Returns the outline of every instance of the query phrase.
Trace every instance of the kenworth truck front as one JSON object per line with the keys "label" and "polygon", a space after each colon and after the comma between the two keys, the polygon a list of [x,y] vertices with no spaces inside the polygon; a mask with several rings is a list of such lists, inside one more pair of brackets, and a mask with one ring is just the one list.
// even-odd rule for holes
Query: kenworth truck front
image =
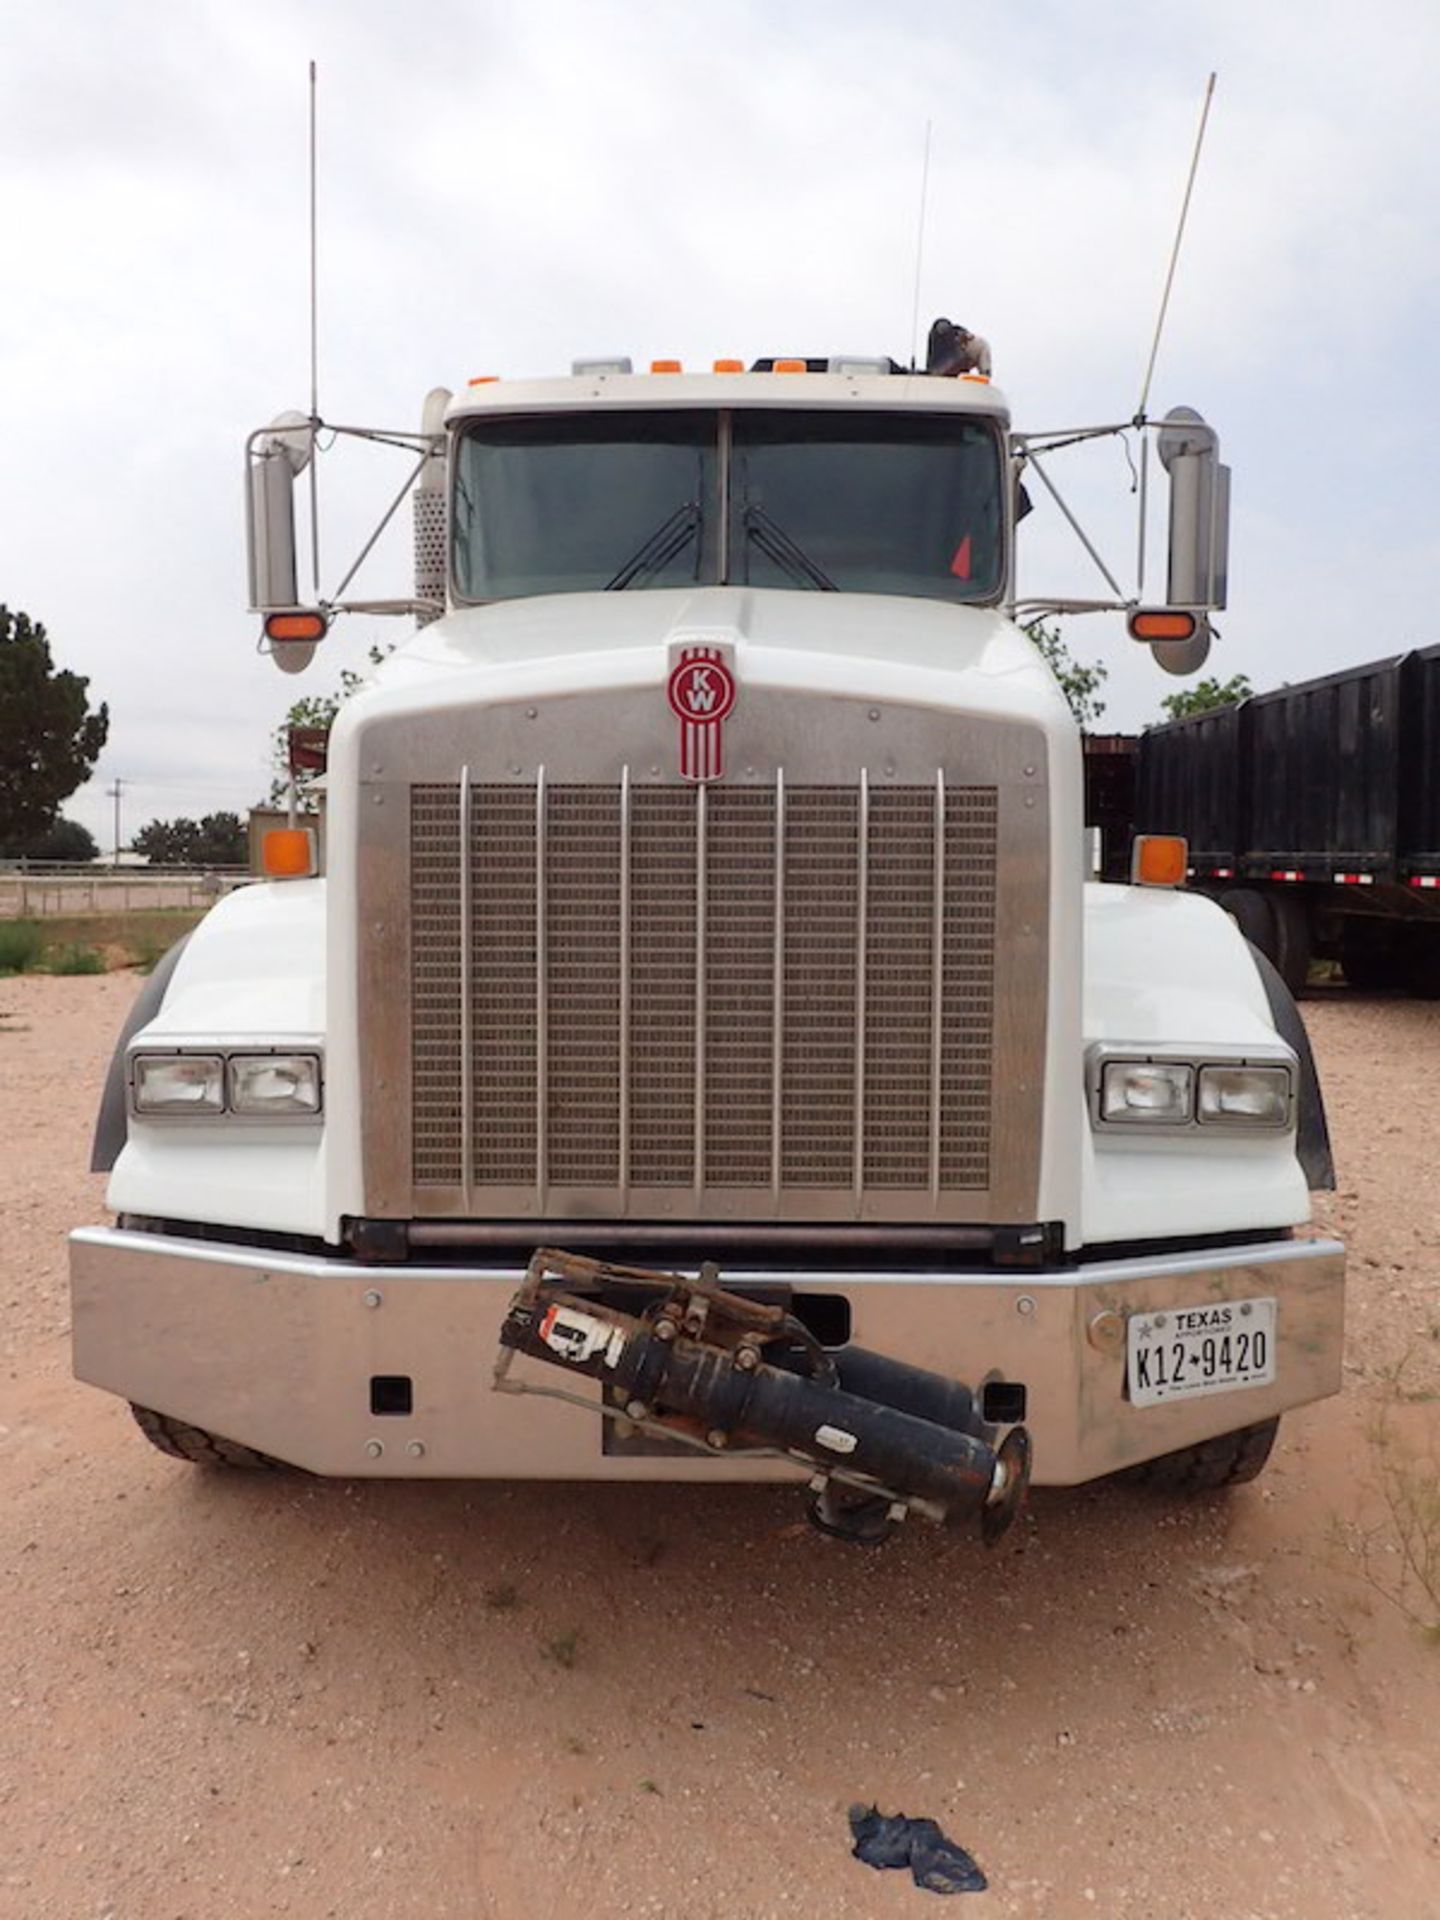
{"label": "kenworth truck front", "polygon": [[[186,1458],[354,1475],[651,1480],[800,1479],[821,1526],[875,1540],[908,1511],[1003,1530],[1028,1478],[1065,1485],[1141,1466],[1170,1489],[1214,1487],[1259,1471],[1282,1413],[1339,1387],[1344,1250],[1302,1232],[1329,1158],[1309,1046],[1286,990],[1212,901],[1185,892],[1183,847],[1147,844],[1135,886],[1086,884],[1078,729],[1016,613],[1015,526],[1041,453],[1076,436],[1018,436],[978,349],[937,377],[870,360],[722,362],[710,374],[581,362],[569,378],[483,381],[428,401],[423,433],[377,435],[414,455],[417,566],[414,633],[342,708],[329,743],[323,876],[305,819],[272,849],[282,875],[223,899],[149,984],[117,1054],[96,1145],[118,1223],[72,1236],[76,1373],[128,1399],[154,1443]],[[1130,611],[1131,631],[1197,665],[1223,544],[1223,476],[1208,427],[1180,409],[1159,437],[1171,484],[1168,605]],[[308,660],[340,602],[298,603],[292,494],[322,423],[288,415],[249,444],[252,598],[282,665]]]}

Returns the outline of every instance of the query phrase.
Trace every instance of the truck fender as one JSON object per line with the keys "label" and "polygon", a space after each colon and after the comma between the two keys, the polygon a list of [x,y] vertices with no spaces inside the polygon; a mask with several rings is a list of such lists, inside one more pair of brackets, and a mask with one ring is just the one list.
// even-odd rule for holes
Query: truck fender
{"label": "truck fender", "polygon": [[128,1129],[125,1062],[127,1048],[132,1036],[153,1019],[162,1005],[175,967],[191,936],[188,932],[167,950],[144,983],[121,1030],[105,1082],[95,1128],[90,1164],[91,1172],[111,1172],[126,1142]]}
{"label": "truck fender", "polygon": [[1296,1152],[1310,1191],[1335,1190],[1336,1176],[1323,1099],[1308,1034],[1294,997],[1277,968],[1253,942],[1247,942],[1265,991],[1277,1032],[1298,1056],[1299,1076]]}

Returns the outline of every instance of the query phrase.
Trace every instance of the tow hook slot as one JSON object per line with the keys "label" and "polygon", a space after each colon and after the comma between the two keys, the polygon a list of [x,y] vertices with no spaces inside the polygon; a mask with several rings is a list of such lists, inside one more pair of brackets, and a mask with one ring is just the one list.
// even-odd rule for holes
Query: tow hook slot
{"label": "tow hook slot", "polygon": [[[707,1454],[788,1459],[811,1467],[809,1518],[821,1531],[860,1544],[882,1544],[911,1510],[938,1524],[977,1518],[987,1545],[998,1541],[1020,1511],[1030,1477],[1030,1442],[1024,1427],[1015,1427],[998,1447],[966,1385],[860,1348],[829,1352],[790,1310],[723,1289],[715,1265],[704,1263],[697,1276],[627,1267],[543,1247],[536,1252],[502,1320],[494,1390],[555,1398]],[[603,1385],[599,1400],[553,1383],[518,1377],[513,1364],[519,1354]]]}

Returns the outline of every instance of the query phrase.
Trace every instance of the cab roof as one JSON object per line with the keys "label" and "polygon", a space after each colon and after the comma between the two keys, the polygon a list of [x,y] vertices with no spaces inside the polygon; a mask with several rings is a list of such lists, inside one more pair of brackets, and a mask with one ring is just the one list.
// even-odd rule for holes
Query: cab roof
{"label": "cab roof", "polygon": [[1009,422],[1009,406],[999,389],[979,376],[939,377],[918,373],[847,373],[765,370],[721,373],[585,371],[562,377],[511,380],[482,375],[452,399],[445,413],[447,422],[490,415],[572,411],[724,408],[809,409],[844,408],[940,414],[964,413]]}

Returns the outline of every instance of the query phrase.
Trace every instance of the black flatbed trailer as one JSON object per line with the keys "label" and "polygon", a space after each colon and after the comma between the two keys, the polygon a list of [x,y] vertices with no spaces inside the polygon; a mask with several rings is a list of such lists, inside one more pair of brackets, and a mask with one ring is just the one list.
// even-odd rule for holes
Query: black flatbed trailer
{"label": "black flatbed trailer", "polygon": [[1135,831],[1183,833],[1189,842],[1191,885],[1216,895],[1299,992],[1313,957],[1337,959],[1355,986],[1403,986],[1427,996],[1440,994],[1440,646],[1430,646],[1368,663],[1151,729],[1140,738],[1136,764]]}

